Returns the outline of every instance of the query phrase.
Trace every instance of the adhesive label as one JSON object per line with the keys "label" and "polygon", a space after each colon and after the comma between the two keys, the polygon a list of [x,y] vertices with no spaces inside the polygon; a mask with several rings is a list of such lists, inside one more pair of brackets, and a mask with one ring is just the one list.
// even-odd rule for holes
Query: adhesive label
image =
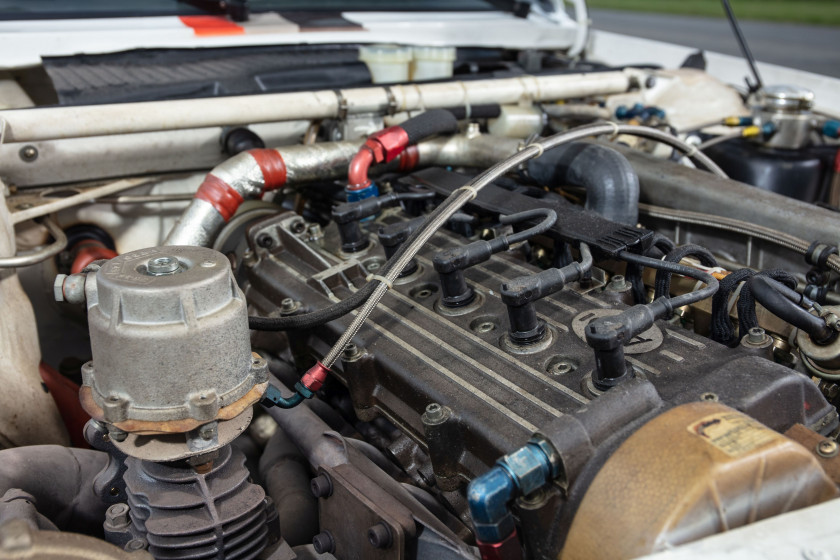
{"label": "adhesive label", "polygon": [[736,412],[721,412],[704,417],[688,426],[688,431],[702,438],[728,455],[734,457],[743,455],[776,440],[780,435],[750,418]]}

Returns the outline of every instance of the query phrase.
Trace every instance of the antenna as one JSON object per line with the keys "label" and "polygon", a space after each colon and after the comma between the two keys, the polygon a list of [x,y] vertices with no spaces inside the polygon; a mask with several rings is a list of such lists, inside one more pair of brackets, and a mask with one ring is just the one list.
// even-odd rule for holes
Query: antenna
{"label": "antenna", "polygon": [[755,63],[755,60],[750,50],[749,46],[732,9],[729,0],[721,0],[728,19],[738,42],[743,55],[749,66],[756,83],[750,83],[749,78],[744,78],[751,93],[759,90],[763,88],[763,83]]}

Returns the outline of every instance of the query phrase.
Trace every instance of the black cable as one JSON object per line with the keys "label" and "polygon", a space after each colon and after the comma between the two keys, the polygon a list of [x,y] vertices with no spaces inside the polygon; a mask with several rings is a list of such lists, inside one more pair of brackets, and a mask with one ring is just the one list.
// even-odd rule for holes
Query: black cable
{"label": "black cable", "polygon": [[[665,256],[665,261],[679,263],[684,257],[696,257],[704,266],[713,267],[718,267],[717,261],[710,251],[698,245],[689,244],[674,249]],[[672,273],[661,269],[657,271],[655,279],[655,291],[654,300],[663,297],[669,297]]]}
{"label": "black cable", "polygon": [[744,268],[732,272],[720,281],[719,289],[715,294],[712,301],[711,324],[711,333],[710,338],[714,341],[732,347],[738,344],[739,339],[735,335],[733,326],[729,316],[729,299],[739,283],[752,277],[756,273],[752,269]]}
{"label": "black cable", "polygon": [[664,270],[670,273],[674,273],[696,279],[706,284],[706,286],[694,291],[667,299],[672,309],[692,304],[712,296],[718,290],[719,282],[714,276],[704,271],[691,267],[679,264],[647,257],[626,251],[622,251],[617,255],[622,260],[658,270]]}
{"label": "black cable", "polygon": [[536,209],[528,210],[514,214],[501,216],[499,219],[500,223],[508,225],[521,223],[529,220],[543,218],[539,223],[527,229],[506,236],[508,246],[524,241],[534,236],[544,233],[550,229],[557,220],[557,215],[555,211],[547,208],[538,208]]}
{"label": "black cable", "polygon": [[[635,303],[646,303],[647,296],[642,276],[643,267],[637,264],[628,262],[625,271],[625,279],[631,284],[631,291]],[[645,255],[654,258],[660,258],[674,250],[676,246],[669,238],[659,233],[655,233],[653,239],[652,244],[645,253]]]}
{"label": "black cable", "polygon": [[810,301],[799,293],[768,277],[756,275],[750,280],[751,288],[756,300],[775,315],[794,326],[806,332],[815,343],[825,344],[835,339],[838,334],[823,319],[810,313],[799,305],[810,305]]}

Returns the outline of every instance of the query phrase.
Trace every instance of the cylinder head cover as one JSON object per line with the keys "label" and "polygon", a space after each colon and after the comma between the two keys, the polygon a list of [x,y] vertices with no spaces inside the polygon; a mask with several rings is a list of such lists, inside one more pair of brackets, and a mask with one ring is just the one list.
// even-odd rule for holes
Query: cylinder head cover
{"label": "cylinder head cover", "polygon": [[[92,414],[127,431],[164,432],[186,432],[200,424],[218,419],[229,419],[258,399],[267,381],[265,361],[252,358],[245,298],[234,280],[227,257],[208,248],[174,246],[139,250],[115,257],[89,276],[85,286],[93,360],[83,367],[83,402]],[[84,392],[90,390],[87,404]]]}

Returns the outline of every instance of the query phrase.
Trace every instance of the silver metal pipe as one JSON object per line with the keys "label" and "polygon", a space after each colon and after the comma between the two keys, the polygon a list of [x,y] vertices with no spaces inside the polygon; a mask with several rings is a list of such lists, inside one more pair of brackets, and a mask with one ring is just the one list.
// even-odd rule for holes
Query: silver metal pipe
{"label": "silver metal pipe", "polygon": [[14,256],[6,257],[0,257],[0,268],[19,268],[34,265],[42,262],[58,254],[67,247],[68,240],[62,229],[58,225],[52,218],[47,217],[42,220],[43,224],[47,229],[55,241],[35,250],[23,253],[19,253]]}
{"label": "silver metal pipe", "polygon": [[400,85],[364,88],[216,98],[129,103],[90,106],[56,107],[0,111],[0,121],[5,122],[4,143],[169,130],[300,120],[335,118],[346,110],[347,114],[381,113],[496,103],[501,104],[517,103],[524,99],[548,101],[627,92],[639,71],[626,70],[621,71],[544,76],[525,76],[513,78]]}

